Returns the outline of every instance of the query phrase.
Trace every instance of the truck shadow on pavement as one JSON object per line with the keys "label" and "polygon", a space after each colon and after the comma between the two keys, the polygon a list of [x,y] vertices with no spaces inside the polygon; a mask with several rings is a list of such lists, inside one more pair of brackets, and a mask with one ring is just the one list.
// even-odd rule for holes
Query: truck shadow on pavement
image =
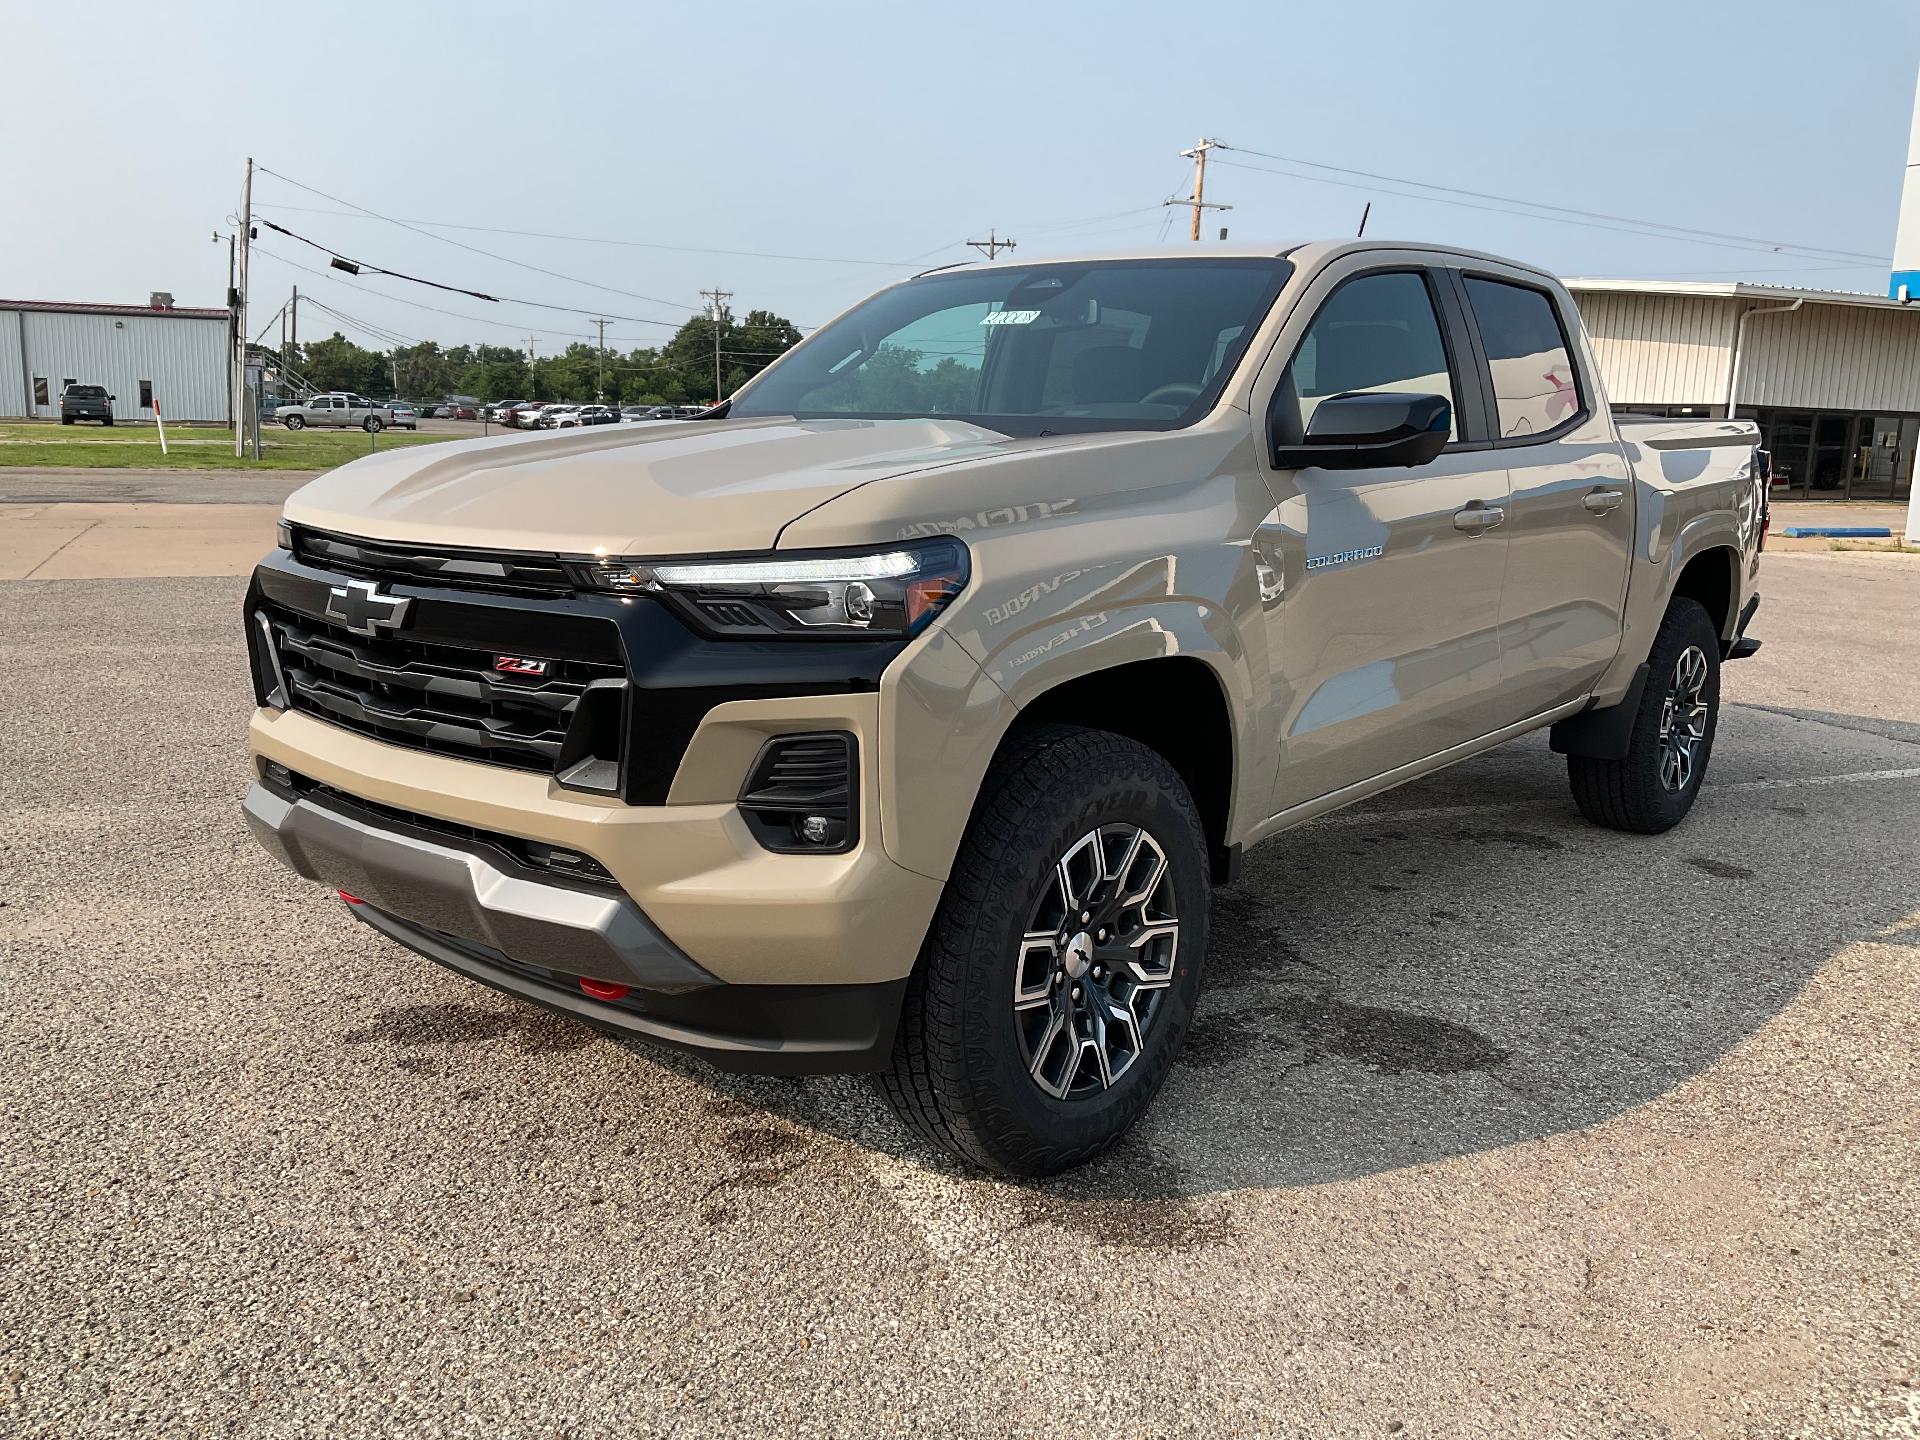
{"label": "truck shadow on pavement", "polygon": [[[1148,1116],[1114,1152],[1078,1172],[1027,1188],[1061,1214],[1117,1202],[1344,1180],[1591,1127],[1676,1089],[1779,1014],[1830,957],[1858,940],[1919,944],[1920,877],[1889,873],[1864,886],[1846,808],[1816,791],[1707,792],[1688,823],[1664,837],[1632,837],[1589,827],[1572,808],[1559,762],[1541,747],[1493,754],[1262,846],[1239,883],[1215,893],[1207,985],[1178,1062]],[[848,1080],[766,1080],[720,1073],[695,1060],[654,1057],[740,1103],[955,1177],[979,1177],[910,1139],[864,1090]]]}

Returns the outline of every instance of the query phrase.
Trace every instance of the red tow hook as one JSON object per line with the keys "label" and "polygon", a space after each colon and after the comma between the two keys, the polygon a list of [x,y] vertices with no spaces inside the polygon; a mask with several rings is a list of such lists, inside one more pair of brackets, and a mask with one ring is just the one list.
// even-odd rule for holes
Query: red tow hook
{"label": "red tow hook", "polygon": [[339,898],[349,905],[361,905],[365,903],[361,898],[341,888],[337,891]]}
{"label": "red tow hook", "polygon": [[631,991],[631,986],[621,983],[603,981],[580,976],[578,983],[580,990],[590,997],[607,1002],[616,1002],[625,998]]}

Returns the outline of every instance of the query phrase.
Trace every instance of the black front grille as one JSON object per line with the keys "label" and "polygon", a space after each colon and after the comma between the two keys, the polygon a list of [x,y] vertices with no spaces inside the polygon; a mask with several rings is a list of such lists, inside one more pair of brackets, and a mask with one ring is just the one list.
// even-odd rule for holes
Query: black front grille
{"label": "black front grille", "polygon": [[[587,690],[624,685],[624,670],[617,664],[554,659],[545,677],[498,674],[493,651],[426,643],[393,635],[366,636],[274,606],[261,609],[270,624],[291,707],[348,729],[404,746],[538,772],[554,772]],[[567,756],[569,765],[593,748],[577,744]]]}
{"label": "black front grille", "polygon": [[504,593],[560,594],[572,591],[572,582],[561,561],[550,555],[421,547],[373,541],[299,528],[294,531],[294,552],[301,560],[322,568],[368,578],[382,578]]}

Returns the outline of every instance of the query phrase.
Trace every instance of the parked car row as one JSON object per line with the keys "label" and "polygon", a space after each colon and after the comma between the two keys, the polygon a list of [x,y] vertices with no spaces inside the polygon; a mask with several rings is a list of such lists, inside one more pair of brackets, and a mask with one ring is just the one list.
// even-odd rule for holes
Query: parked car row
{"label": "parked car row", "polygon": [[517,429],[550,429],[623,422],[694,418],[705,413],[709,407],[694,405],[635,405],[617,409],[609,405],[572,402],[503,401],[482,408],[482,417],[494,424]]}

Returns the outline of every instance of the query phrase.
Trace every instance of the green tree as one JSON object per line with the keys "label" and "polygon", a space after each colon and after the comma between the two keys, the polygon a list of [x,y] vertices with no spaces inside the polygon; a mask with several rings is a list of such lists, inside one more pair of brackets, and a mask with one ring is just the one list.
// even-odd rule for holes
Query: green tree
{"label": "green tree", "polygon": [[350,341],[337,331],[328,338],[303,346],[294,369],[318,390],[342,390],[381,396],[387,394],[392,386],[388,359],[383,353],[366,349]]}
{"label": "green tree", "polygon": [[[723,375],[722,389],[729,394],[802,338],[793,323],[767,310],[753,310],[741,323],[724,314],[718,326]],[[715,399],[713,375],[716,325],[711,317],[703,313],[687,320],[660,354],[670,364],[688,395],[704,400]]]}

